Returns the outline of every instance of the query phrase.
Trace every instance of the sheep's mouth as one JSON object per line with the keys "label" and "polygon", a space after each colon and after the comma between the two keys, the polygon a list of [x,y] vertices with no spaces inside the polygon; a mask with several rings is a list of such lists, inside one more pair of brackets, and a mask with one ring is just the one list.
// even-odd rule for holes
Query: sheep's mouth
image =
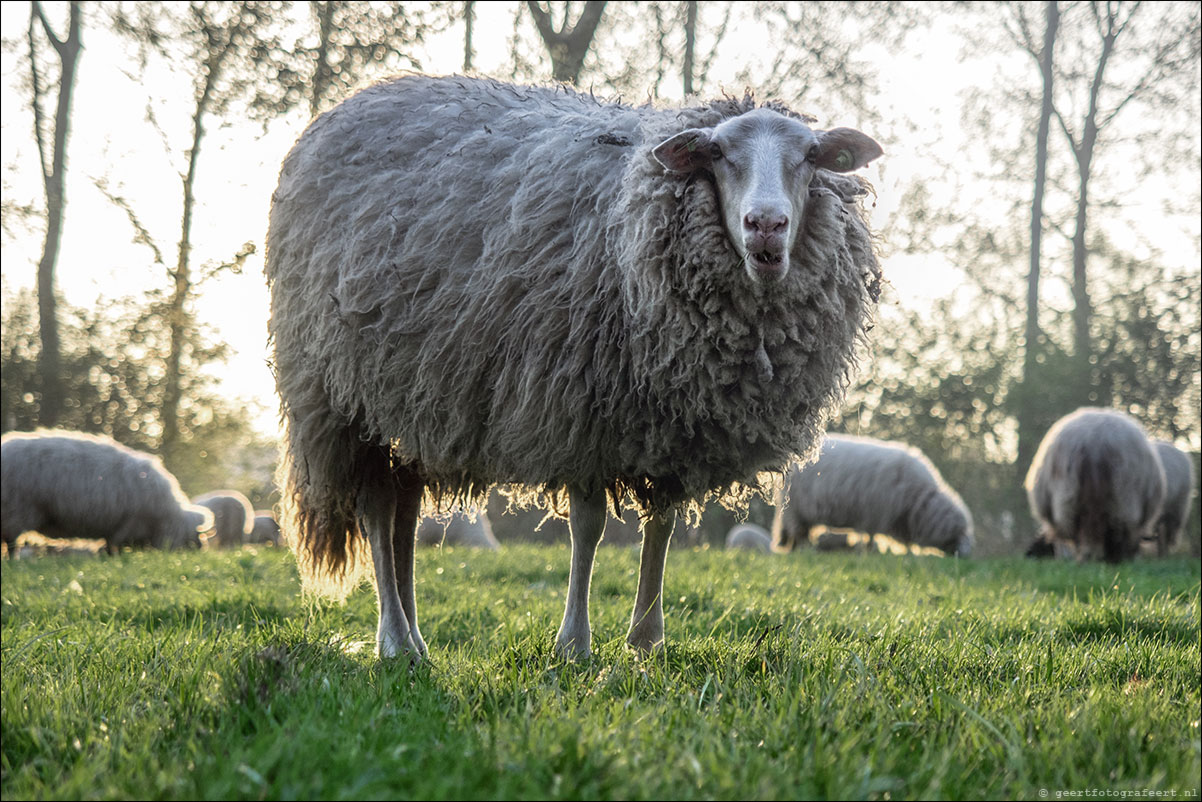
{"label": "sheep's mouth", "polygon": [[783,251],[760,250],[747,253],[747,262],[757,276],[767,278],[779,278],[787,269],[787,262]]}

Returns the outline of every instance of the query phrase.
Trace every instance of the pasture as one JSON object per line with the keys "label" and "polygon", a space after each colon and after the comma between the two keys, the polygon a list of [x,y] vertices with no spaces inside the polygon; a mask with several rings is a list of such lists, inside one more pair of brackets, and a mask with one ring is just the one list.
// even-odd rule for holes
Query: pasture
{"label": "pasture", "polygon": [[802,798],[945,799],[1067,798],[1067,792],[1197,799],[1200,770],[1199,564],[1191,559],[1147,560],[1116,566],[1000,558],[976,560],[805,552],[782,556],[683,548],[669,554],[665,586],[667,650],[641,661],[623,646],[638,566],[637,549],[602,548],[593,581],[594,659],[578,664],[561,662],[550,651],[563,606],[568,567],[567,546],[509,545],[497,553],[452,549],[419,551],[417,592],[431,660],[417,667],[374,657],[375,596],[362,588],[342,608],[302,597],[292,557],[285,549],[47,557],[9,561],[2,566],[2,794],[5,799],[29,798],[794,799]]}

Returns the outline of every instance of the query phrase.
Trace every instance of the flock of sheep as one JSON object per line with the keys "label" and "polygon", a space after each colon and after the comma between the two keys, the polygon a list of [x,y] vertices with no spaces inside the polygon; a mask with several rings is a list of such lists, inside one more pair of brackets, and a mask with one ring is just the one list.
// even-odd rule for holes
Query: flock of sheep
{"label": "flock of sheep", "polygon": [[[313,121],[284,161],[272,203],[265,270],[272,295],[270,326],[285,431],[280,522],[308,587],[345,595],[366,571],[376,580],[379,655],[425,655],[414,595],[414,545],[465,532],[495,548],[485,515],[461,520],[450,511],[482,504],[493,487],[509,487],[519,502],[567,515],[572,539],[567,604],[554,648],[568,658],[590,653],[589,586],[608,509],[637,508],[643,522],[643,552],[627,643],[644,652],[663,644],[662,586],[668,541],[678,514],[694,520],[709,500],[739,507],[786,472],[771,535],[748,526],[731,532],[730,545],[782,552],[808,541],[814,525],[845,527],[966,555],[973,546],[972,516],[922,453],[906,446],[824,433],[854,371],[879,291],[881,274],[859,201],[871,188],[854,173],[883,152],[869,136],[849,128],[815,129],[811,118],[749,96],[672,109],[604,102],[564,87],[517,86],[476,78],[409,76],[368,88]],[[280,536],[233,492],[188,501],[156,459],[93,437],[47,433],[5,436],[3,447],[3,540],[10,545],[22,531],[96,533],[114,550],[124,545],[197,546],[204,531],[214,546]],[[1083,410],[1056,424],[1041,449],[1026,484],[1045,539],[1086,558],[1125,559],[1148,537],[1166,549],[1181,527],[1192,486],[1189,461],[1159,455],[1136,424],[1121,413]]]}

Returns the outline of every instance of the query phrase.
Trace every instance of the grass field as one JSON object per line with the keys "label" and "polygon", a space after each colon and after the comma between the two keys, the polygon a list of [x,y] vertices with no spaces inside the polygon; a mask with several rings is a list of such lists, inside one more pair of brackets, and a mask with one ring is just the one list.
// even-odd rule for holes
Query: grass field
{"label": "grass field", "polygon": [[414,669],[374,657],[375,594],[363,588],[344,606],[316,604],[301,596],[292,558],[283,550],[46,557],[7,562],[2,569],[2,797],[17,798],[599,798],[603,799],[994,798],[1149,798],[1198,798],[1200,771],[1199,565],[1193,560],[1144,561],[1117,567],[1003,559],[963,561],[903,556],[802,553],[788,557],[683,549],[670,555],[665,590],[668,647],[652,659],[638,660],[622,646],[638,568],[636,550],[601,549],[593,586],[594,658],[578,665],[558,661],[550,651],[566,591],[567,547],[509,546],[503,552],[425,551],[418,553],[419,609],[432,660]]}

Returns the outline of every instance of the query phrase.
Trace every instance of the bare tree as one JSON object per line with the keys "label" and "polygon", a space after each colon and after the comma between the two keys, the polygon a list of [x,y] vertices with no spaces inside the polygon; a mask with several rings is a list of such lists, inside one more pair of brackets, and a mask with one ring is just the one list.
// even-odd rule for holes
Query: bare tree
{"label": "bare tree", "polygon": [[[1045,5],[1045,19],[1042,48],[1038,50],[1037,57],[1042,79],[1042,97],[1040,118],[1036,141],[1034,189],[1031,211],[1025,338],[1022,382],[1029,383],[1034,381],[1041,338],[1039,323],[1039,287],[1041,268],[1041,246],[1044,221],[1043,206],[1047,174],[1048,144],[1054,101],[1054,49],[1060,14],[1057,0],[1050,0]],[[1025,470],[1033,458],[1042,434],[1042,426],[1031,416],[1029,407],[1018,411],[1018,459],[1016,465],[1020,472]],[[1034,29],[1024,5],[1017,3],[1014,7],[1017,35],[1030,44],[1027,49],[1034,55]]]}
{"label": "bare tree", "polygon": [[526,5],[534,21],[540,36],[552,60],[552,76],[554,80],[574,84],[578,83],[588,52],[601,20],[606,4],[605,0],[588,0],[574,23],[570,21],[571,3],[562,3],[560,27],[556,30],[550,2],[545,5],[534,0],[527,0]]}
{"label": "bare tree", "polygon": [[464,41],[464,73],[470,73],[473,69],[474,50],[473,47],[473,33],[475,14],[475,4],[474,0],[466,0],[463,5],[464,9],[465,32]]}
{"label": "bare tree", "polygon": [[[56,426],[64,404],[60,341],[55,290],[55,270],[62,237],[65,204],[66,151],[71,119],[71,106],[77,66],[81,49],[81,3],[70,2],[66,35],[62,39],[56,34],[40,2],[35,1],[31,3],[28,35],[34,128],[45,195],[45,237],[37,274],[39,318],[41,345],[39,368],[42,392],[40,425]],[[48,91],[40,67],[39,29],[56,53],[59,61],[58,96],[52,124],[48,124],[43,106]]]}

